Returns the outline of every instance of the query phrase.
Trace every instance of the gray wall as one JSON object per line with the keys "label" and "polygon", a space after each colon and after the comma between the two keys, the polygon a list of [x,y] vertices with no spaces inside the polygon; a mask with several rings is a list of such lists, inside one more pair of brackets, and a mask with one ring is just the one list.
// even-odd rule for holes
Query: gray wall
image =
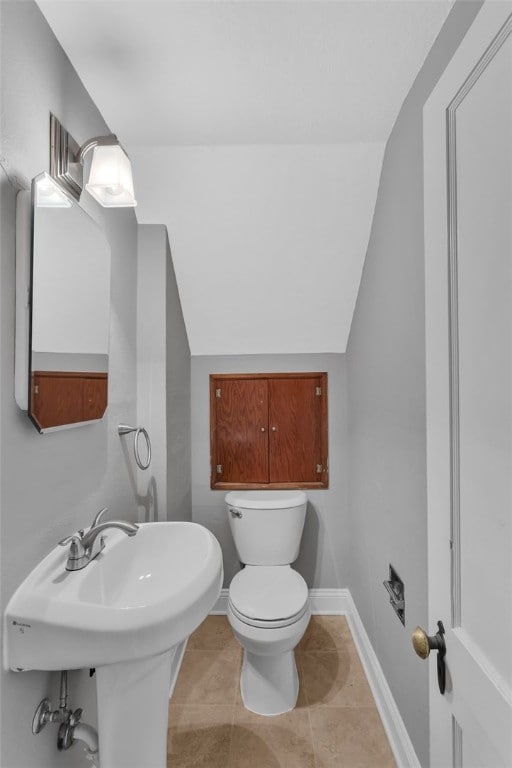
{"label": "gray wall", "polygon": [[294,567],[303,575],[309,587],[345,587],[347,580],[347,534],[346,479],[347,456],[346,391],[346,371],[344,354],[320,354],[316,355],[192,356],[192,486],[193,520],[203,524],[215,534],[223,549],[226,587],[240,567],[231,536],[224,501],[225,492],[210,489],[209,375],[213,373],[230,373],[328,371],[329,443],[329,490],[307,490],[309,503],[299,557]]}
{"label": "gray wall", "polygon": [[[99,424],[40,436],[24,414],[14,401],[15,223],[15,186],[1,173],[1,228],[2,242],[0,283],[2,296],[1,351],[1,524],[2,608],[26,575],[60,538],[86,525],[101,506],[108,505],[112,515],[135,519],[138,510],[130,475],[131,468],[115,428],[119,422],[136,418],[136,268],[137,223],[133,211],[104,211],[91,201],[89,211],[104,226],[111,245],[111,314],[109,404],[105,419]],[[49,111],[54,111],[79,142],[108,129],[33,2],[2,2],[2,162],[12,182],[28,180],[48,167]],[[19,674],[2,671],[1,693],[2,768],[52,768],[87,765],[78,749],[65,754],[56,753],[56,727],[47,727],[37,738],[31,735],[31,722],[36,705],[48,693],[56,700],[57,675],[34,672]],[[72,704],[85,707],[84,720],[95,723],[95,688],[87,675],[79,672],[71,674]]]}
{"label": "gray wall", "polygon": [[[166,362],[165,358],[166,332],[165,320],[166,314],[166,228],[161,225],[139,225],[138,230],[137,312],[137,424],[146,428],[150,436],[152,448],[152,461],[147,471],[134,470],[139,498],[139,520],[149,521],[165,520],[167,516],[167,441],[166,418]],[[139,444],[142,461],[146,460],[146,448],[144,439],[140,437]],[[134,436],[130,435],[127,441],[132,453]]]}
{"label": "gray wall", "polygon": [[[427,554],[424,293],[422,107],[478,10],[480,3],[457,2],[431,51],[402,108],[386,148],[372,230],[350,335],[347,355],[350,459],[349,506],[350,570],[348,584],[422,764],[428,766],[428,667],[416,658],[411,648],[410,634],[418,623],[427,629]],[[405,582],[406,608],[406,628],[394,615],[381,581],[386,580],[390,561]]]}
{"label": "gray wall", "polygon": [[191,356],[168,238],[166,233],[165,241],[166,257],[166,423],[167,447],[167,520],[191,520],[192,516],[191,445]]}
{"label": "gray wall", "polygon": [[[140,518],[146,520],[176,520],[191,519],[191,484],[190,451],[191,418],[190,409],[190,352],[166,229],[164,225],[140,225],[138,229],[137,332],[137,378],[138,424],[146,427],[151,437],[153,457],[150,470],[136,473],[139,498]],[[144,443],[141,439],[141,450],[143,461],[146,455]]]}
{"label": "gray wall", "polygon": [[[137,422],[137,222],[133,210],[103,210],[86,194],[82,195],[84,207],[105,229],[112,251],[109,407],[102,423],[41,436],[14,401],[15,226],[16,191],[48,166],[49,112],[54,112],[79,142],[109,131],[34,2],[1,2],[1,129],[2,141],[0,179],[0,312],[0,471],[2,479],[0,501],[1,610],[22,580],[60,538],[87,524],[101,506],[108,505],[113,516],[137,519],[137,482],[131,446],[116,433],[119,422]],[[31,672],[20,674],[1,671],[1,768],[71,768],[89,765],[78,746],[65,754],[56,752],[56,726],[49,726],[35,738],[31,733],[32,718],[38,702],[48,694],[55,704],[58,688],[58,674]],[[175,353],[174,388],[183,403],[187,402],[190,373],[182,321],[176,302],[167,315],[170,325],[165,348]],[[71,673],[71,705],[84,707],[84,721],[96,725],[95,681],[80,671]],[[176,518],[186,495],[191,476],[183,478],[175,497],[173,488],[169,488],[169,504]],[[180,414],[181,445],[186,444],[189,414]],[[174,296],[176,289],[170,278],[167,290]],[[164,271],[172,278],[172,268],[164,263]],[[164,363],[162,370],[163,387],[167,373]],[[190,516],[190,505],[182,516]],[[161,246],[167,256],[165,239]],[[181,468],[187,473],[186,461]]]}

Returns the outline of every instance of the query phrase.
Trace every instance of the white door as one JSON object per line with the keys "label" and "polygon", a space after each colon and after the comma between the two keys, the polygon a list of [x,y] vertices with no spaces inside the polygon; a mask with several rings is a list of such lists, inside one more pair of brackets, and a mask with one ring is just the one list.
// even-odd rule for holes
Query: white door
{"label": "white door", "polygon": [[512,2],[487,0],[424,108],[427,390],[427,453],[429,540],[429,635],[435,635],[439,619],[445,628],[447,682],[444,696],[438,691],[435,648],[430,655],[430,700],[431,768],[512,768]]}

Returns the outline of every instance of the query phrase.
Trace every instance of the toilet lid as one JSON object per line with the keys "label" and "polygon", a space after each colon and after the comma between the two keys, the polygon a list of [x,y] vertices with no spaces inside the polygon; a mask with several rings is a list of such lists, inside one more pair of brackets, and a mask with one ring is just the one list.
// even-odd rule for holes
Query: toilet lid
{"label": "toilet lid", "polygon": [[236,609],[229,599],[228,606],[228,616],[230,615],[247,625],[267,629],[274,629],[286,627],[297,624],[309,610],[309,604],[307,603],[299,613],[291,617],[285,619],[271,620],[273,621],[249,618],[245,616]]}
{"label": "toilet lid", "polygon": [[225,496],[225,501],[228,506],[233,506],[242,509],[284,509],[296,507],[306,503],[307,499],[306,494],[302,490],[278,491],[256,490],[258,491],[231,491]]}
{"label": "toilet lid", "polygon": [[307,586],[301,575],[288,566],[247,566],[233,578],[229,590],[229,598],[232,605],[239,614],[253,620],[270,621],[277,621],[293,617],[302,612],[307,604],[308,596]]}

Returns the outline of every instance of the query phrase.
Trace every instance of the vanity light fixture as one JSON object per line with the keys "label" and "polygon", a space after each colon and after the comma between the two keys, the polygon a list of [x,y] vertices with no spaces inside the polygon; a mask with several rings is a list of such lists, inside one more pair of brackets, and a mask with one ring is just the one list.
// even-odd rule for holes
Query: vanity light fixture
{"label": "vanity light fixture", "polygon": [[55,180],[48,173],[44,172],[36,179],[35,190],[36,198],[35,203],[38,208],[69,208],[72,204],[70,197],[66,194]]}
{"label": "vanity light fixture", "polygon": [[50,114],[50,176],[78,201],[83,188],[84,159],[87,153],[93,151],[88,183],[84,184],[86,189],[103,207],[136,207],[130,160],[114,134],[95,137],[87,141],[80,147],[53,114]]}

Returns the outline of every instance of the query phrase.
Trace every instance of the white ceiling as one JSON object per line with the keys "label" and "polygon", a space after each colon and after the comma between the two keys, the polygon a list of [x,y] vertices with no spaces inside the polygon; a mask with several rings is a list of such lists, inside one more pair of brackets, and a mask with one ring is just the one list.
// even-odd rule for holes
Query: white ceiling
{"label": "white ceiling", "polygon": [[254,0],[187,2],[136,0],[37,0],[44,14],[112,131],[116,132],[133,160],[139,222],[167,224],[192,354],[223,354],[345,351],[372,219],[385,144],[404,99],[452,5],[453,0],[333,0]]}

